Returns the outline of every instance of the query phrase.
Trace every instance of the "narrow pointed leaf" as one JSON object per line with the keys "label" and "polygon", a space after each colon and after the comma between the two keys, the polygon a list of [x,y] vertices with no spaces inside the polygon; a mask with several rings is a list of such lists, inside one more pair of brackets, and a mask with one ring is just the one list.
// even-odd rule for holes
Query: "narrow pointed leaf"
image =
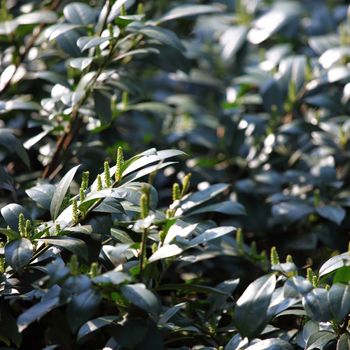
{"label": "narrow pointed leaf", "polygon": [[66,174],[56,186],[56,190],[52,199],[50,207],[50,212],[53,219],[54,220],[57,218],[61,208],[64,198],[75,175],[75,174],[79,167],[79,165],[78,165],[67,172]]}

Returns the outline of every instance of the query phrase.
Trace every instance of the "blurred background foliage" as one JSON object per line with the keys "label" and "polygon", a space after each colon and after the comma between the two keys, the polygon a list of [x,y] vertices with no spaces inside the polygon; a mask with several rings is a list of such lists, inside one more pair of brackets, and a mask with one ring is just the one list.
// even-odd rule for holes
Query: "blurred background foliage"
{"label": "blurred background foliage", "polygon": [[[126,19],[116,19],[118,9],[108,17],[109,29],[99,33],[92,29],[99,18],[102,4],[98,1],[84,4],[81,15],[67,2],[3,1],[0,16],[1,117],[2,205],[6,204],[11,196],[21,197],[37,177],[52,178],[75,163],[81,163],[95,175],[99,169],[98,159],[112,156],[116,146],[122,145],[129,155],[151,147],[180,149],[188,153],[188,161],[181,165],[183,173],[192,172],[192,185],[220,182],[231,183],[231,195],[246,207],[247,216],[237,219],[219,218],[241,225],[250,241],[255,240],[262,249],[276,244],[285,251],[296,251],[304,259],[312,254],[315,259],[334,250],[344,248],[348,239],[349,148],[350,126],[348,119],[350,91],[349,59],[350,27],[347,1],[273,1],[241,0],[235,1],[149,1],[141,5],[133,1],[125,1]],[[157,37],[157,33],[142,34],[138,20],[154,22],[170,37]],[[103,51],[109,45],[117,45],[117,52],[109,59]],[[166,176],[158,180],[164,183],[173,182],[175,172],[169,169]],[[115,44],[113,40],[97,38],[99,34],[108,39],[112,29],[114,37],[126,38]],[[92,74],[99,70],[98,78]]]}

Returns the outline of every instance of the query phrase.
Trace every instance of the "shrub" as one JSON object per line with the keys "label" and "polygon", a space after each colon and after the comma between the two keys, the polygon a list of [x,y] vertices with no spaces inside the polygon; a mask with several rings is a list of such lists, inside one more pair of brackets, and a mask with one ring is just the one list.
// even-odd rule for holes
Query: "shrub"
{"label": "shrub", "polygon": [[[348,131],[349,93],[349,29],[348,4],[344,1],[220,1],[206,4],[199,2],[109,0],[104,2],[1,2],[0,11],[0,164],[0,245],[0,341],[4,349],[74,349],[78,348],[167,349],[347,349],[349,345],[349,267],[348,236],[349,228]],[[177,165],[172,158],[183,156]]]}

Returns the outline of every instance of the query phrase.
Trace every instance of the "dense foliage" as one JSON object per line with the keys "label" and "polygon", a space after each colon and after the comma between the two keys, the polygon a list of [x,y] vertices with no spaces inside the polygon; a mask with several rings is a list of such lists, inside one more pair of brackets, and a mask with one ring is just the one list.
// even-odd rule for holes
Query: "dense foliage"
{"label": "dense foliage", "polygon": [[92,1],[0,1],[0,210],[0,349],[222,349],[227,350],[350,349],[350,253],[349,242],[350,146],[350,10],[347,1],[327,0],[145,1],[122,0]]}

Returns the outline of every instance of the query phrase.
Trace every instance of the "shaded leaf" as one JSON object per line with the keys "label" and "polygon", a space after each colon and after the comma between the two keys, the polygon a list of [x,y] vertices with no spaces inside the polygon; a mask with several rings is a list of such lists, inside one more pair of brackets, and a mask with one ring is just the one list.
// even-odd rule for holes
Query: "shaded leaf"
{"label": "shaded leaf", "polygon": [[97,15],[96,11],[91,8],[91,7],[84,3],[76,2],[68,4],[64,7],[63,11],[64,15],[68,22],[75,24],[83,25],[94,24],[96,20],[97,16]]}
{"label": "shaded leaf", "polygon": [[102,316],[104,317],[99,317],[89,321],[82,325],[78,332],[77,337],[78,341],[85,336],[94,332],[105,326],[109,325],[115,321],[119,319],[119,317],[117,316]]}
{"label": "shaded leaf", "polygon": [[73,24],[63,23],[59,23],[61,24],[56,24],[49,27],[45,29],[45,35],[48,39],[50,41],[55,39],[66,32],[76,29],[81,28],[82,26],[78,24]]}
{"label": "shaded leaf", "polygon": [[342,207],[333,205],[327,205],[320,207],[316,208],[316,212],[322,217],[332,221],[336,223],[339,226],[345,217],[346,212],[345,211]]}
{"label": "shaded leaf", "polygon": [[338,340],[336,350],[348,350],[350,347],[350,340],[347,334],[342,334]]}
{"label": "shaded leaf", "polygon": [[311,335],[307,342],[306,349],[304,350],[311,350],[316,348],[321,350],[331,341],[337,337],[334,333],[327,331],[320,331]]}
{"label": "shaded leaf", "polygon": [[57,237],[52,237],[42,238],[38,239],[38,241],[42,241],[48,244],[62,248],[66,249],[72,253],[82,258],[86,261],[88,260],[88,250],[86,244],[83,240],[76,238],[65,236],[61,236]]}
{"label": "shaded leaf", "polygon": [[19,271],[30,262],[33,254],[33,246],[29,239],[23,238],[19,238],[21,239],[14,240],[6,244],[5,249],[5,259],[6,263],[12,267],[15,271]]}
{"label": "shaded leaf", "polygon": [[93,316],[101,300],[100,294],[96,290],[90,289],[85,291],[80,294],[73,296],[66,309],[67,320],[71,328],[74,332],[86,321]]}
{"label": "shaded leaf", "polygon": [[267,339],[260,341],[259,341],[253,345],[247,347],[246,350],[292,350],[294,349],[292,345],[285,341],[281,339],[273,338],[269,339]]}
{"label": "shaded leaf", "polygon": [[137,284],[129,285],[125,285],[121,287],[121,291],[124,297],[133,304],[138,307],[150,313],[155,315],[159,314],[160,310],[160,305],[157,298],[152,292],[148,290],[144,284],[139,283]]}
{"label": "shaded leaf", "polygon": [[310,292],[303,297],[303,305],[308,315],[313,319],[319,321],[327,321],[332,318],[328,302],[328,292],[324,289],[319,288],[315,288]]}
{"label": "shaded leaf", "polygon": [[29,169],[30,166],[30,162],[26,149],[24,148],[22,143],[14,136],[10,130],[6,129],[0,129],[0,145],[4,146],[7,149],[11,152],[15,152],[25,164]]}
{"label": "shaded leaf", "polygon": [[149,25],[147,26],[133,26],[129,25],[128,28],[131,31],[136,31],[143,34],[148,37],[152,39],[154,39],[162,43],[170,46],[180,51],[181,52],[185,52],[186,50],[182,43],[175,33],[167,29]]}
{"label": "shaded leaf", "polygon": [[41,185],[38,185],[29,189],[26,190],[27,195],[34,201],[39,204],[39,205],[45,209],[50,209],[50,205],[55,191],[55,186],[50,184],[45,184]]}
{"label": "shaded leaf", "polygon": [[9,225],[11,229],[17,232],[18,232],[18,227],[19,221],[18,219],[20,214],[24,214],[25,220],[30,220],[30,216],[27,210],[22,206],[18,204],[12,203],[7,205],[1,209],[1,213],[7,225]]}
{"label": "shaded leaf", "polygon": [[265,275],[252,282],[238,300],[234,310],[234,315],[235,325],[242,336],[252,338],[261,332],[266,325],[269,319],[267,312],[269,307],[272,295],[275,289],[276,281],[275,275]]}
{"label": "shaded leaf", "polygon": [[350,312],[350,286],[342,284],[333,284],[328,293],[328,301],[330,309],[334,319],[339,323],[343,320],[346,315]]}
{"label": "shaded leaf", "polygon": [[41,318],[52,310],[60,305],[59,295],[56,294],[50,298],[45,299],[40,302],[29,308],[20,315],[17,320],[17,324],[20,332],[22,332],[32,323],[37,320]]}

